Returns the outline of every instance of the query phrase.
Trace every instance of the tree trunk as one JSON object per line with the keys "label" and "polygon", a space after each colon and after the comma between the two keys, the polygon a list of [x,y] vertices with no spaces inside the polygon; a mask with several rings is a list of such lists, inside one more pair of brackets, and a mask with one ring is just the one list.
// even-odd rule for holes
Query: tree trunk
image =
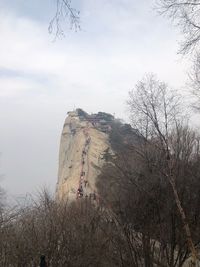
{"label": "tree trunk", "polygon": [[194,245],[192,238],[190,229],[189,225],[187,221],[186,215],[182,206],[181,203],[176,187],[175,180],[171,172],[170,178],[168,175],[169,181],[172,187],[175,200],[177,206],[180,214],[181,218],[185,231],[186,237],[188,244],[189,250],[191,251],[191,255],[192,259],[191,262],[192,266],[196,267],[197,265],[197,252]]}

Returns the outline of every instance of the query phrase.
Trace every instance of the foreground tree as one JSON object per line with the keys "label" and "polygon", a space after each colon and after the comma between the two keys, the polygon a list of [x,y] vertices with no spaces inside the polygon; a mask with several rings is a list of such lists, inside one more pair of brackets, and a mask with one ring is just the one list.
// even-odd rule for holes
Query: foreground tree
{"label": "foreground tree", "polygon": [[[192,151],[195,146],[199,150],[197,141],[193,139],[191,144],[190,139],[190,133],[185,133],[185,130],[182,130],[182,125],[179,106],[179,98],[172,92],[168,91],[167,85],[159,81],[154,76],[150,75],[136,85],[136,90],[131,91],[128,103],[132,117],[132,124],[138,129],[140,133],[145,139],[145,152],[148,156],[148,150],[152,151],[152,146],[157,155],[158,151],[163,164],[159,166],[160,175],[165,177],[171,186],[174,199],[176,203],[184,229],[185,235],[192,258],[193,265],[196,266],[197,258],[197,253],[192,236],[191,231],[185,211],[177,188],[178,172],[181,166],[184,168],[184,164],[189,163],[190,159],[192,156]],[[148,161],[152,169],[156,167],[155,162]],[[190,154],[186,155],[190,150]],[[152,158],[149,156],[148,160]],[[184,162],[185,159],[188,162]]]}
{"label": "foreground tree", "polygon": [[[115,154],[114,158],[108,153],[104,155],[107,162],[98,180],[98,191],[104,206],[111,207],[117,219],[124,237],[122,247],[116,241],[115,246],[118,254],[127,255],[123,258],[125,266],[156,266],[182,267],[185,262],[189,260],[191,253],[188,248],[187,240],[183,230],[183,225],[171,185],[166,175],[167,164],[166,153],[159,141],[153,130],[147,132],[145,126],[138,113],[132,113],[135,124],[137,124],[138,129],[123,124],[119,121],[114,121],[110,135],[110,141]],[[182,205],[187,216],[187,220],[190,227],[192,238],[196,248],[200,241],[198,234],[200,228],[199,211],[198,209],[200,184],[199,180],[200,174],[199,143],[198,135],[191,130],[188,126],[179,123],[174,130],[170,122],[169,133],[169,138],[170,155],[173,156],[175,164],[173,170],[176,176],[176,188]],[[169,103],[173,108],[173,103],[178,105],[178,97],[174,97],[174,102],[172,97]],[[170,113],[170,107],[167,112]],[[177,115],[177,119],[181,116]],[[124,252],[122,248],[126,248]]]}
{"label": "foreground tree", "polygon": [[54,200],[48,192],[43,191],[37,199],[33,199],[32,202],[27,205],[19,207],[14,211],[9,213],[5,213],[2,222],[0,220],[0,266],[5,267],[11,266],[16,267],[37,267],[41,258],[45,258],[48,267],[57,267],[70,266],[74,267],[91,266],[120,266],[120,257],[116,256],[114,246],[121,237],[117,227],[115,223],[111,225],[110,218],[105,209],[101,209],[88,199],[80,199],[75,202],[70,204],[66,202],[59,203]]}

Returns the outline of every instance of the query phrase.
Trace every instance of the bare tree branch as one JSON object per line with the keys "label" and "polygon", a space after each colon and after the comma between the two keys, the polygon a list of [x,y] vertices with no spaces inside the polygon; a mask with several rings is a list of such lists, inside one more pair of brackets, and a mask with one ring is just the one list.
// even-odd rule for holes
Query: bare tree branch
{"label": "bare tree branch", "polygon": [[199,43],[200,39],[200,1],[198,0],[192,0],[194,1],[189,0],[185,1],[186,0],[158,0],[157,3],[157,9],[161,15],[166,15],[175,22],[175,23],[181,30],[184,36],[184,39],[181,45],[179,52],[183,54],[186,54],[193,51],[198,48]]}
{"label": "bare tree branch", "polygon": [[49,24],[49,28],[48,29],[50,34],[54,34],[55,36],[55,38],[64,36],[65,34],[65,30],[64,30],[67,20],[70,27],[70,29],[75,30],[75,31],[80,30],[80,13],[77,9],[73,8],[71,4],[71,0],[56,0],[56,10],[55,15],[52,19]]}

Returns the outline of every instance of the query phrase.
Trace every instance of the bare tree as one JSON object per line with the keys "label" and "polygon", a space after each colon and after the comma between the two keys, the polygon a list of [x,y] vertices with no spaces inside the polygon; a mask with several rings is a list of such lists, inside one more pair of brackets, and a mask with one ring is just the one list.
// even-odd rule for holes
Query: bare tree
{"label": "bare tree", "polygon": [[[110,159],[109,155],[106,156],[109,160],[98,180],[98,190],[103,199],[103,202],[107,202],[117,216],[118,221],[121,226],[119,239],[114,239],[114,244],[118,254],[125,255],[121,259],[125,266],[129,265],[138,266],[154,266],[156,263],[158,266],[181,267],[190,255],[185,237],[183,234],[183,225],[174,198],[173,192],[164,171],[166,168],[166,152],[155,137],[151,138],[149,134],[148,140],[140,136],[138,131],[122,124],[117,124],[113,129],[110,136],[113,150],[115,151],[115,155],[114,159]],[[181,197],[181,202],[184,207],[191,228],[195,246],[199,243],[198,231],[199,227],[199,212],[197,208],[199,201],[199,179],[200,169],[195,167],[199,165],[198,148],[198,138],[189,128],[177,125],[176,131],[170,131],[169,143],[172,151],[176,151],[176,166],[173,167],[176,174],[176,186]]]}
{"label": "bare tree", "polygon": [[[160,166],[160,174],[164,176],[171,186],[174,199],[176,203],[184,229],[185,235],[192,258],[192,262],[196,267],[197,258],[197,254],[187,217],[181,201],[177,187],[177,180],[178,176],[177,173],[178,165],[183,154],[179,150],[178,141],[176,147],[173,146],[171,141],[175,130],[175,136],[179,136],[180,123],[180,119],[178,106],[179,104],[178,97],[172,92],[170,92],[166,84],[159,81],[152,75],[146,76],[146,77],[136,85],[136,90],[131,91],[128,103],[132,117],[132,121],[137,127],[140,133],[147,141],[147,143],[159,150],[162,156],[162,166]],[[152,169],[155,166],[151,165]]]}
{"label": "bare tree", "polygon": [[118,266],[119,258],[113,253],[113,240],[117,238],[116,227],[109,227],[109,221],[105,209],[101,209],[95,205],[88,199],[78,201],[71,204],[67,202],[57,203],[48,192],[44,190],[39,197],[28,204],[17,209],[17,213],[13,212],[5,214],[2,223],[0,220],[0,266],[5,267],[9,266],[18,267],[34,267],[38,266],[41,256],[44,255],[48,266],[51,267],[56,266],[60,267],[67,266],[98,266]]}

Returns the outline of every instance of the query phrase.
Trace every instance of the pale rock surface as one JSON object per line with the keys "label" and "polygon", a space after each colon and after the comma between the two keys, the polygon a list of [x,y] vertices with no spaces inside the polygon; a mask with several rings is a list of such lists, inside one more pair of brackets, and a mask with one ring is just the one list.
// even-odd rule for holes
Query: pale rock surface
{"label": "pale rock surface", "polygon": [[56,192],[56,196],[58,200],[68,199],[66,200],[72,201],[78,198],[86,197],[95,199],[98,195],[96,185],[96,181],[97,177],[100,173],[101,169],[105,162],[104,157],[105,151],[110,150],[110,146],[108,133],[99,130],[95,123],[87,120],[80,116],[77,111],[73,112],[69,112],[64,124],[60,142],[59,161],[58,180]]}

